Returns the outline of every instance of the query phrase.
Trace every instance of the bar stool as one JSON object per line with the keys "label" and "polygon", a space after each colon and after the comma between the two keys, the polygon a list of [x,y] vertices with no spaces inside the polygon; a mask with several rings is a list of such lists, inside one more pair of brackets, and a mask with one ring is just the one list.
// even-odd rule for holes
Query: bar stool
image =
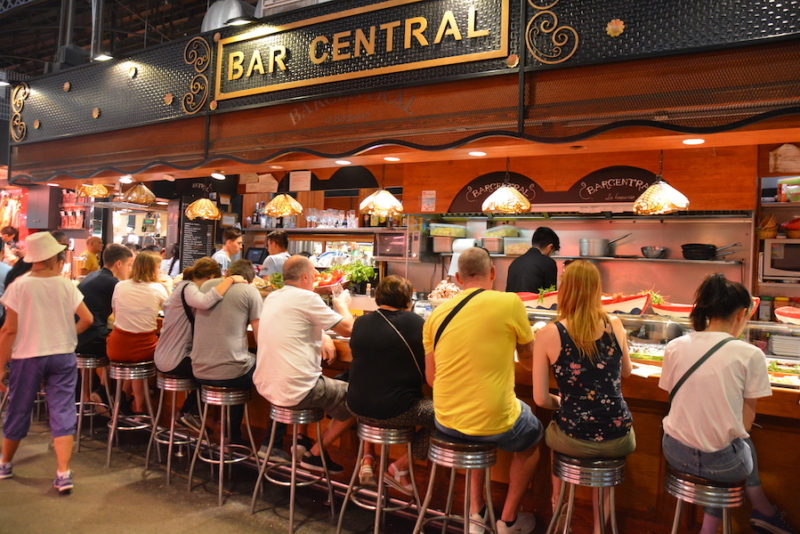
{"label": "bar stool", "polygon": [[[290,486],[289,527],[289,534],[293,533],[296,488],[311,485],[323,479],[327,482],[331,512],[331,518],[335,517],[333,490],[322,440],[321,422],[324,417],[324,412],[321,408],[297,409],[276,406],[272,405],[270,415],[273,421],[270,439],[264,460],[260,468],[251,503],[251,515],[255,512],[256,500],[261,488],[262,477],[277,485]],[[302,482],[297,482],[298,461],[297,455],[298,425],[316,423],[317,435],[323,467],[323,475],[310,475],[309,479]],[[274,446],[277,423],[283,423],[291,426],[292,438],[292,455],[289,481],[275,479],[271,472],[279,467],[285,469],[285,466],[274,464],[270,466],[269,458]]]}
{"label": "bar stool", "polygon": [[[413,472],[413,464],[412,443],[415,431],[415,427],[379,427],[359,422],[357,432],[360,440],[356,464],[344,500],[339,517],[336,533],[341,533],[344,515],[349,499],[362,508],[375,511],[374,534],[378,534],[385,512],[392,512],[408,508],[414,504],[420,509],[420,500]],[[387,506],[388,496],[384,490],[388,489],[384,484],[384,475],[388,465],[388,448],[392,445],[406,445],[409,460],[409,475],[412,484],[413,500],[391,507]],[[355,483],[359,475],[359,468],[364,456],[364,442],[380,445],[380,458],[375,506],[358,500],[358,492],[363,488]]]}
{"label": "bar stool", "polygon": [[[95,415],[99,415],[96,408],[103,406],[108,410],[112,409],[107,403],[88,401],[84,400],[88,394],[92,381],[92,374],[95,369],[102,369],[106,394],[108,399],[112,399],[109,386],[109,380],[108,371],[109,361],[107,357],[100,357],[93,355],[80,353],[76,355],[77,367],[81,377],[80,398],[77,404],[78,408],[77,417],[78,417],[76,443],[76,452],[80,452],[81,444],[82,421],[84,417],[88,417],[90,422],[90,436],[93,435],[94,429],[93,424]],[[86,406],[92,406],[92,411],[86,411]]]}
{"label": "bar stool", "polygon": [[[117,431],[128,431],[149,429],[154,424],[155,420],[153,409],[149,393],[144,394],[148,415],[120,419],[119,414],[120,404],[122,393],[122,380],[141,380],[145,381],[156,374],[156,368],[154,362],[150,361],[132,363],[124,362],[110,362],[109,371],[109,376],[117,380],[114,401],[112,420],[108,423],[109,431],[106,468],[110,467],[110,463],[113,443],[117,436]],[[146,382],[144,391],[149,391]],[[149,419],[149,422],[142,422],[141,419]],[[160,450],[158,453],[160,462]]]}
{"label": "bar stool", "polygon": [[680,523],[683,501],[698,505],[723,509],[722,521],[723,525],[722,534],[731,534],[730,510],[735,507],[742,506],[745,494],[744,481],[733,483],[721,483],[683,473],[668,464],[664,482],[664,489],[678,499],[671,533],[676,534]]}
{"label": "bar stool", "polygon": [[[166,374],[157,372],[157,386],[160,390],[158,406],[155,419],[156,423],[153,425],[146,455],[145,470],[149,470],[150,455],[153,444],[167,444],[167,461],[166,484],[169,485],[171,480],[171,466],[173,445],[179,445],[179,452],[181,447],[191,443],[190,437],[175,439],[175,421],[177,414],[177,393],[182,392],[189,394],[193,391],[197,391],[198,401],[200,400],[199,384],[192,378]],[[158,426],[163,408],[165,390],[171,392],[170,430],[158,431]],[[184,456],[180,451],[177,456]],[[167,433],[167,437],[162,436]]]}
{"label": "bar stool", "polygon": [[[491,468],[496,462],[496,444],[474,442],[451,437],[436,429],[431,439],[429,451],[429,458],[433,463],[431,467],[428,489],[423,503],[419,510],[419,515],[412,534],[419,534],[426,522],[443,520],[443,533],[447,528],[447,524],[451,518],[463,523],[464,534],[468,534],[470,524],[474,523],[496,534],[496,525],[490,489]],[[490,524],[485,524],[469,518],[470,495],[472,470],[485,469],[485,481],[486,503]],[[425,513],[432,497],[437,466],[447,467],[451,468],[451,474],[446,507],[444,515],[425,519]],[[451,513],[457,469],[466,469],[464,516],[459,516]]]}
{"label": "bar stool", "polygon": [[546,534],[550,534],[554,531],[564,503],[564,496],[568,485],[569,493],[566,518],[563,533],[569,532],[569,526],[574,512],[574,496],[576,486],[586,486],[598,489],[598,505],[600,521],[600,532],[605,533],[604,507],[603,498],[604,488],[610,488],[610,508],[612,533],[618,534],[615,510],[615,487],[623,482],[626,468],[626,458],[602,459],[581,459],[558,453],[554,453],[553,464],[553,475],[564,482],[561,487],[556,508]]}
{"label": "bar stool", "polygon": [[[195,449],[189,471],[188,492],[193,490],[193,471],[198,458],[202,461],[211,464],[213,477],[213,464],[217,463],[219,468],[218,481],[218,505],[223,506],[223,479],[225,466],[244,461],[252,456],[258,461],[256,445],[253,438],[247,404],[252,399],[252,388],[239,388],[202,385],[200,394],[201,400],[204,404],[201,425],[200,441]],[[250,447],[243,445],[231,443],[230,407],[235,405],[244,405],[245,422],[250,441]],[[209,405],[220,406],[220,442],[217,447],[211,444],[206,428]],[[206,455],[201,454],[201,443],[207,443]],[[236,449],[245,451],[247,454],[233,455]],[[229,458],[225,458],[226,449],[230,451]],[[213,457],[216,449],[217,457]]]}

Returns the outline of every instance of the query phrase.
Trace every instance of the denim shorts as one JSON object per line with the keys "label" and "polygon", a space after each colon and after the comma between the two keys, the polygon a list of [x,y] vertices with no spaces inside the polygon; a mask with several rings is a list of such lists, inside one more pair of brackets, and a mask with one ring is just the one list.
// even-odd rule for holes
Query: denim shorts
{"label": "denim shorts", "polygon": [[75,403],[75,391],[78,377],[75,352],[23,359],[12,359],[9,386],[9,400],[3,427],[4,437],[11,440],[20,440],[27,436],[30,426],[33,406],[42,381],[44,381],[51,433],[54,438],[75,434],[77,426]]}
{"label": "denim shorts", "polygon": [[544,434],[544,429],[542,423],[532,412],[530,407],[526,403],[519,401],[521,408],[521,413],[510,430],[500,434],[485,436],[474,436],[462,433],[456,430],[448,428],[435,421],[436,428],[442,432],[450,436],[471,441],[485,443],[496,443],[498,448],[507,452],[520,452],[538,444]]}

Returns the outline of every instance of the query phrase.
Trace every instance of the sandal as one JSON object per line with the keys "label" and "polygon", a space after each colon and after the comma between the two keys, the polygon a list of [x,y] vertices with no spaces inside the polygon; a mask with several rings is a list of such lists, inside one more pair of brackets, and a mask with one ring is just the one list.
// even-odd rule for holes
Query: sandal
{"label": "sandal", "polygon": [[366,461],[368,458],[372,460],[374,465],[374,459],[373,455],[364,455],[364,456],[360,470],[359,477],[359,481],[361,486],[373,486],[377,484],[374,474],[373,465],[367,464]]}
{"label": "sandal", "polygon": [[384,475],[385,482],[390,486],[404,494],[409,495],[413,495],[413,487],[411,484],[405,485],[401,482],[402,477],[409,476],[409,471],[398,471],[394,463],[391,463],[388,468],[387,471]]}

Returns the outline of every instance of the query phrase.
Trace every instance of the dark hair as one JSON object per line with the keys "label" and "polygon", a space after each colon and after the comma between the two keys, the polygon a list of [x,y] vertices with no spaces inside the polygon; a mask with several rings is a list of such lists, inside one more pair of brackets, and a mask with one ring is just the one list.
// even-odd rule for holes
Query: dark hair
{"label": "dark hair", "polygon": [[197,260],[194,265],[186,268],[183,272],[183,280],[191,280],[209,278],[219,278],[222,274],[219,264],[216,261],[209,257],[204,257]]}
{"label": "dark hair", "polygon": [[279,247],[286,249],[288,248],[288,236],[286,232],[281,230],[277,230],[272,232],[267,235],[267,241],[273,243]]}
{"label": "dark hair", "polygon": [[13,241],[17,241],[19,237],[19,233],[17,229],[15,227],[11,226],[6,226],[0,229],[0,234],[9,235],[13,235]]}
{"label": "dark hair", "polygon": [[31,270],[33,264],[24,261],[20,259],[14,264],[6,275],[5,284],[6,291],[11,283],[17,278]]}
{"label": "dark hair", "polygon": [[547,227],[540,227],[535,230],[532,239],[532,246],[540,249],[552,244],[555,250],[560,250],[560,240],[557,234],[551,229]]}
{"label": "dark hair", "polygon": [[143,248],[144,251],[153,252],[160,254],[160,248],[159,246],[154,244],[155,245],[150,245]]}
{"label": "dark hair", "polygon": [[728,280],[722,273],[714,273],[707,276],[696,292],[694,307],[690,315],[693,328],[697,331],[705,330],[710,319],[728,319],[742,308],[749,309],[753,303],[749,292],[741,283]]}
{"label": "dark hair", "polygon": [[138,253],[141,249],[141,248],[138,244],[134,243],[126,243],[122,246],[124,246],[133,252],[137,252]]}
{"label": "dark hair", "polygon": [[389,275],[381,280],[375,291],[375,301],[378,306],[383,305],[401,309],[407,308],[410,306],[413,288],[410,281],[402,277],[395,275]]}
{"label": "dark hair", "polygon": [[104,266],[108,268],[112,266],[118,261],[123,261],[133,256],[133,252],[126,246],[112,243],[105,247],[102,255]]}
{"label": "dark hair", "polygon": [[172,257],[169,266],[168,270],[168,274],[172,273],[173,268],[175,264],[180,258],[180,246],[178,242],[177,242],[172,245],[171,254]]}
{"label": "dark hair", "polygon": [[226,241],[234,240],[242,236],[242,231],[238,228],[232,227],[226,229],[223,233],[223,242],[228,242]]}
{"label": "dark hair", "polygon": [[255,271],[251,260],[241,259],[232,263],[227,270],[227,276],[240,275],[250,284],[255,279]]}
{"label": "dark hair", "polygon": [[54,238],[59,244],[68,245],[68,241],[64,232],[59,230],[53,230],[55,231],[51,231],[51,234]]}

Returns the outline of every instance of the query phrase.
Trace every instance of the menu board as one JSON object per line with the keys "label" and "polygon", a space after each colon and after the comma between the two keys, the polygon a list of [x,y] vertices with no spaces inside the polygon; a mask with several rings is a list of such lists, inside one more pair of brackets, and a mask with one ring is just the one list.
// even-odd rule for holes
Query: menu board
{"label": "menu board", "polygon": [[[181,270],[193,265],[195,261],[203,257],[210,257],[214,252],[214,237],[216,221],[211,221],[200,219],[189,220],[185,215],[184,209],[182,210],[181,221],[182,230],[181,235]],[[183,204],[188,205],[194,199],[185,198]]]}

